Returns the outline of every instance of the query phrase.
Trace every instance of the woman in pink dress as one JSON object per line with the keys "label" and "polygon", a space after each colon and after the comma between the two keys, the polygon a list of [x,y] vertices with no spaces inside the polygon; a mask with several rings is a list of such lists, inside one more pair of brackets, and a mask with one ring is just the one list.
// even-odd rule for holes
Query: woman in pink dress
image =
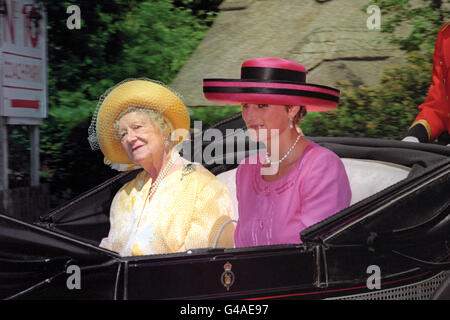
{"label": "woman in pink dress", "polygon": [[348,179],[342,162],[338,156],[331,151],[305,138],[302,133],[299,124],[308,111],[327,111],[337,107],[339,99],[339,90],[325,86],[306,83],[306,70],[301,64],[288,60],[277,58],[259,58],[245,61],[241,69],[241,79],[204,79],[204,95],[209,100],[242,105],[242,115],[250,134],[251,139],[264,142],[267,148],[265,152],[244,159],[238,167],[236,175],[236,192],[238,201],[239,217],[235,233],[235,247],[281,244],[301,243],[299,233],[304,229],[324,219],[349,206],[351,199],[351,192]]}

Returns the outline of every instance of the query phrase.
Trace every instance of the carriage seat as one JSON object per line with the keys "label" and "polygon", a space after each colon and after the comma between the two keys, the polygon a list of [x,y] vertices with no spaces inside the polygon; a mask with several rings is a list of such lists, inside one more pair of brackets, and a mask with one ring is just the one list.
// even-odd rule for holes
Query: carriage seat
{"label": "carriage seat", "polygon": [[[390,186],[407,177],[411,168],[391,163],[373,160],[346,158],[341,158],[345,168],[350,183],[350,187],[352,192],[351,205],[380,191]],[[218,174],[217,178],[223,182],[228,187],[234,206],[234,220],[238,220],[238,208],[236,194],[235,176],[237,168]]]}

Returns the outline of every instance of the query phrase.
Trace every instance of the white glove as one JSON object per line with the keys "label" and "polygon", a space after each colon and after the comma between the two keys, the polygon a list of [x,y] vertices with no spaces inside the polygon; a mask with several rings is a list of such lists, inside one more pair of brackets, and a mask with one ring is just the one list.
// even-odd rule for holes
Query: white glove
{"label": "white glove", "polygon": [[407,142],[419,142],[418,138],[417,138],[413,136],[408,136],[404,138],[403,137],[402,141]]}

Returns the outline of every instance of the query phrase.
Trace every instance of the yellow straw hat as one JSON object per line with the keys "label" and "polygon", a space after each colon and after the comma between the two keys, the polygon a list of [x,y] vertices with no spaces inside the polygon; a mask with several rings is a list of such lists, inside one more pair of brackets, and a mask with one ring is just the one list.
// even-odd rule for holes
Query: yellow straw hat
{"label": "yellow straw hat", "polygon": [[[119,164],[133,164],[128,158],[117,136],[114,124],[120,115],[130,107],[147,108],[152,109],[162,114],[171,124],[174,130],[183,129],[188,133],[190,126],[190,117],[187,109],[177,94],[163,85],[152,80],[146,79],[128,79],[107,90],[100,99],[97,109],[93,116],[89,130],[89,141],[93,150],[100,148],[105,157],[105,163],[113,162]],[[184,137],[181,137],[177,143],[181,142]]]}

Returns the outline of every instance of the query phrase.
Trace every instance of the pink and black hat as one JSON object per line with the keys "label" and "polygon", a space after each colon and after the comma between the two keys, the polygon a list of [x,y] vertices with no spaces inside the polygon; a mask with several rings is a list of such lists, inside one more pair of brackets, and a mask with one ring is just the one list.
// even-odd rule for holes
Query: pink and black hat
{"label": "pink and black hat", "polygon": [[303,65],[289,60],[278,58],[267,57],[248,60],[243,63],[241,69],[241,79],[222,79],[218,78],[214,79],[210,78],[203,80],[203,91],[205,96],[208,100],[236,104],[245,103],[306,106],[308,111],[326,111],[331,110],[337,107],[339,101],[340,91],[337,89],[321,85],[306,83],[306,69]]}

